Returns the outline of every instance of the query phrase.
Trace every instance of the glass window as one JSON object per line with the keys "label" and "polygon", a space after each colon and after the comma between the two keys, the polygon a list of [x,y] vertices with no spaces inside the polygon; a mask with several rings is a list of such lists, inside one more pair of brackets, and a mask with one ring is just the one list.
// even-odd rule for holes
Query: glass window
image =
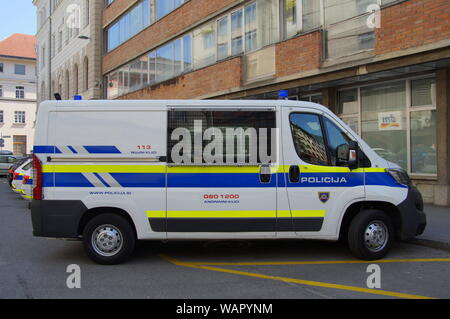
{"label": "glass window", "polygon": [[307,114],[293,113],[290,117],[290,121],[295,149],[302,160],[308,163],[318,165],[328,165],[328,160],[319,116],[314,114]]}
{"label": "glass window", "polygon": [[117,47],[120,43],[119,26],[119,22],[117,22],[109,28],[107,32],[108,46],[108,51],[110,51]]}
{"label": "glass window", "polygon": [[194,31],[193,38],[194,65],[197,68],[212,64],[216,61],[215,24],[216,23],[212,23]]}
{"label": "glass window", "polygon": [[321,18],[320,1],[314,0],[303,0],[302,3],[303,6],[302,11],[303,16],[302,29],[305,31],[313,29],[319,27],[321,24]]}
{"label": "glass window", "polygon": [[337,163],[336,151],[338,147],[343,144],[349,144],[350,138],[339,128],[330,120],[324,116],[324,123],[327,135],[328,144],[328,148],[330,152],[331,166],[343,166]]}
{"label": "glass window", "polygon": [[149,67],[148,63],[149,63],[147,54],[146,55],[139,58],[141,66],[141,70],[140,71],[142,75],[142,86],[148,85],[149,81]]}
{"label": "glass window", "polygon": [[15,64],[15,74],[20,75],[25,75],[25,65],[19,64]]}
{"label": "glass window", "polygon": [[129,66],[126,66],[119,69],[118,74],[118,79],[119,95],[121,95],[125,94],[129,92]]}
{"label": "glass window", "polygon": [[25,111],[15,111],[14,113],[15,123],[20,124],[24,124],[25,122]]}
{"label": "glass window", "polygon": [[378,3],[378,0],[324,0],[324,7],[325,21],[327,25],[346,20],[353,17],[366,13],[369,5]]}
{"label": "glass window", "polygon": [[2,63],[0,63],[0,72],[3,73],[4,71],[4,64]]}
{"label": "glass window", "polygon": [[3,97],[3,88],[0,84],[0,97]]}
{"label": "glass window", "polygon": [[429,78],[425,79],[413,80],[411,82],[411,104],[413,107],[420,106],[436,106],[436,82],[434,78]]}
{"label": "glass window", "polygon": [[150,5],[150,0],[144,0],[142,4],[142,10],[143,22],[142,29],[143,29],[149,26],[151,22],[152,11],[151,13],[152,8]]}
{"label": "glass window", "polygon": [[407,169],[406,116],[406,104],[405,81],[397,82],[361,88],[361,95],[362,137],[378,154],[387,160],[395,163],[401,166],[402,168]]}
{"label": "glass window", "polygon": [[244,12],[245,20],[245,50],[247,51],[251,51],[256,49],[257,47],[257,21],[256,6],[256,2],[246,7],[245,8]]}
{"label": "glass window", "polygon": [[122,43],[126,41],[130,36],[130,17],[127,13],[119,22],[119,43]]}
{"label": "glass window", "polygon": [[184,71],[189,70],[192,68],[192,39],[191,35],[187,35],[183,37],[183,51]]}
{"label": "glass window", "polygon": [[347,90],[338,92],[338,113],[341,119],[355,132],[359,132],[359,114],[358,93],[358,89]]}
{"label": "glass window", "polygon": [[2,109],[0,112],[0,123],[4,123],[4,113]]}
{"label": "glass window", "polygon": [[[274,154],[272,154],[272,149],[276,150],[275,144],[276,142],[275,133],[272,140],[271,134],[276,126],[276,112],[260,112],[240,111],[238,116],[236,111],[169,111],[168,138],[168,148],[169,162],[174,163],[179,163],[176,159],[172,158],[174,146],[180,142],[176,137],[173,140],[172,135],[177,128],[187,129],[190,134],[190,148],[181,150],[179,155],[184,155],[184,151],[188,152],[189,163],[206,163],[210,164],[237,163],[264,163],[275,162]],[[194,125],[201,125],[202,132],[202,136],[207,136],[206,131],[212,133],[210,139],[205,138],[202,142],[202,148],[199,153],[195,147],[194,140]],[[208,148],[213,140],[216,142],[214,149]],[[220,132],[214,134],[213,131]]]}
{"label": "glass window", "polygon": [[143,13],[142,2],[141,2],[130,11],[130,35],[133,35],[138,33],[143,27]]}
{"label": "glass window", "polygon": [[284,3],[284,9],[285,31],[285,36],[287,37],[291,37],[296,34],[298,30],[297,25],[297,0],[285,0]]}
{"label": "glass window", "polygon": [[13,138],[13,150],[14,154],[18,154],[25,155],[26,153],[26,143],[27,137],[23,135],[14,135]]}
{"label": "glass window", "polygon": [[119,94],[118,87],[118,73],[116,72],[112,72],[114,73],[109,74],[107,78],[107,83],[108,81],[107,88],[107,98],[110,99],[116,98]]}
{"label": "glass window", "polygon": [[430,110],[428,111],[419,111],[411,112],[410,120],[411,130],[411,173],[430,174],[437,174],[436,143],[436,110]]}
{"label": "glass window", "polygon": [[226,58],[228,55],[228,39],[229,35],[228,30],[228,16],[226,16],[218,21],[217,24],[217,34],[218,38],[217,42],[217,59],[220,60]]}
{"label": "glass window", "polygon": [[129,73],[129,84],[130,90],[135,90],[142,87],[142,70],[140,58],[130,64]]}
{"label": "glass window", "polygon": [[180,74],[183,70],[182,51],[182,38],[178,39],[173,42],[174,52],[174,75],[176,75]]}
{"label": "glass window", "polygon": [[174,9],[174,1],[172,0],[157,0],[155,1],[156,9],[156,18],[159,19],[160,19],[166,15]]}
{"label": "glass window", "polygon": [[24,87],[22,86],[16,86],[16,98],[19,99],[23,99],[25,98],[25,94]]}
{"label": "glass window", "polygon": [[232,48],[232,55],[240,54],[243,50],[243,30],[242,26],[243,22],[242,20],[243,18],[242,9],[240,10],[235,12],[231,14],[231,18]]}
{"label": "glass window", "polygon": [[269,45],[278,41],[279,35],[279,23],[278,18],[279,14],[278,9],[278,0],[259,0],[257,3],[257,28],[258,32],[257,39],[257,48],[260,48]]}
{"label": "glass window", "polygon": [[156,81],[156,51],[152,51],[148,56],[149,70],[149,84],[154,84]]}
{"label": "glass window", "polygon": [[174,56],[173,55],[173,42],[166,45],[157,49],[156,64],[156,74],[157,76],[156,81],[158,82],[163,81],[172,77],[173,75]]}
{"label": "glass window", "polygon": [[358,90],[356,89],[352,89],[350,90],[340,91],[338,97],[338,101],[339,107],[338,111],[340,115],[344,115],[357,114],[359,113],[358,108]]}
{"label": "glass window", "polygon": [[186,0],[174,0],[174,8],[176,8],[182,5],[185,1]]}

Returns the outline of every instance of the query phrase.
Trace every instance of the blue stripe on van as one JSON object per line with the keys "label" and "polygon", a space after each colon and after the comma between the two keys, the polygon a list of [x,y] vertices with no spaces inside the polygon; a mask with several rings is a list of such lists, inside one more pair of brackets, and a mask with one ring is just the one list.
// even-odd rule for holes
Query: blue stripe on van
{"label": "blue stripe on van", "polygon": [[94,185],[89,182],[81,173],[43,173],[43,187],[94,187]]}
{"label": "blue stripe on van", "polygon": [[91,154],[121,154],[121,152],[114,146],[82,146]]}
{"label": "blue stripe on van", "polygon": [[33,149],[33,153],[36,154],[61,154],[62,152],[55,146],[34,146]]}
{"label": "blue stripe on van", "polygon": [[74,154],[78,154],[78,153],[72,146],[68,146],[68,147]]}
{"label": "blue stripe on van", "polygon": [[109,188],[110,187],[111,187],[98,173],[94,173],[94,174],[105,186]]}
{"label": "blue stripe on van", "polygon": [[[272,175],[272,179],[270,183],[264,184],[260,183],[259,174],[255,173],[201,173],[197,174],[181,173],[172,173],[167,176],[168,187],[177,188],[245,188],[276,187],[277,183],[276,174]],[[299,183],[290,183],[287,173],[278,173],[278,187],[350,187],[360,186],[364,185],[364,173],[301,173]],[[109,173],[122,187],[131,188],[146,188],[165,187],[166,183],[166,173]],[[44,187],[95,187],[80,173],[44,173],[43,176]],[[378,185],[382,186],[406,188],[407,186],[398,184],[386,173],[377,173],[366,173],[366,185]],[[110,187],[103,179],[99,178],[106,187]],[[101,176],[96,174],[97,177]]]}
{"label": "blue stripe on van", "polygon": [[168,187],[180,188],[181,187],[215,187],[219,188],[244,187],[248,188],[257,187],[276,187],[276,175],[272,175],[271,183],[262,184],[260,181],[260,175],[257,173],[201,173],[197,174],[183,173],[174,173],[168,175]]}
{"label": "blue stripe on van", "polygon": [[148,188],[161,187],[165,187],[166,183],[166,177],[164,173],[109,173],[122,187],[137,188]]}

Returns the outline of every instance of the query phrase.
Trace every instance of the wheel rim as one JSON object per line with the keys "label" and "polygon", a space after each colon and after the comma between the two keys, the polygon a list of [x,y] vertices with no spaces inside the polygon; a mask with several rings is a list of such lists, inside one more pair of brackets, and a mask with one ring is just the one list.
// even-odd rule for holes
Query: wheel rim
{"label": "wheel rim", "polygon": [[379,220],[370,222],[365,231],[364,236],[364,241],[366,246],[370,251],[374,252],[378,252],[382,250],[386,247],[389,237],[388,229],[385,223]]}
{"label": "wheel rim", "polygon": [[112,225],[101,225],[94,230],[91,237],[91,242],[92,246],[96,253],[102,256],[106,257],[110,257],[115,255],[121,250],[123,243],[123,238],[122,234],[118,228]]}

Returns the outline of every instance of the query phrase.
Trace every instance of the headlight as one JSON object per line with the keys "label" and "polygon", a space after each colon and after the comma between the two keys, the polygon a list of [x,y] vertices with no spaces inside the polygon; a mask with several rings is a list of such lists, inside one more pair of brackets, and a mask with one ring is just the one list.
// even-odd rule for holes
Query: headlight
{"label": "headlight", "polygon": [[386,172],[390,174],[398,184],[402,184],[404,185],[411,186],[411,181],[408,174],[405,170],[401,169],[386,169]]}

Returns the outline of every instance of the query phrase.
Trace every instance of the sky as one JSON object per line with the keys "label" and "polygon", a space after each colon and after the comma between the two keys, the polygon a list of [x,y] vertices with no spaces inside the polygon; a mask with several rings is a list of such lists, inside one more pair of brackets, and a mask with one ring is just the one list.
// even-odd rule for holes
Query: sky
{"label": "sky", "polygon": [[35,7],[32,3],[32,0],[0,0],[0,11],[1,15],[0,22],[0,40],[2,40],[14,33],[22,33],[26,34],[35,35],[36,33],[36,12]]}

